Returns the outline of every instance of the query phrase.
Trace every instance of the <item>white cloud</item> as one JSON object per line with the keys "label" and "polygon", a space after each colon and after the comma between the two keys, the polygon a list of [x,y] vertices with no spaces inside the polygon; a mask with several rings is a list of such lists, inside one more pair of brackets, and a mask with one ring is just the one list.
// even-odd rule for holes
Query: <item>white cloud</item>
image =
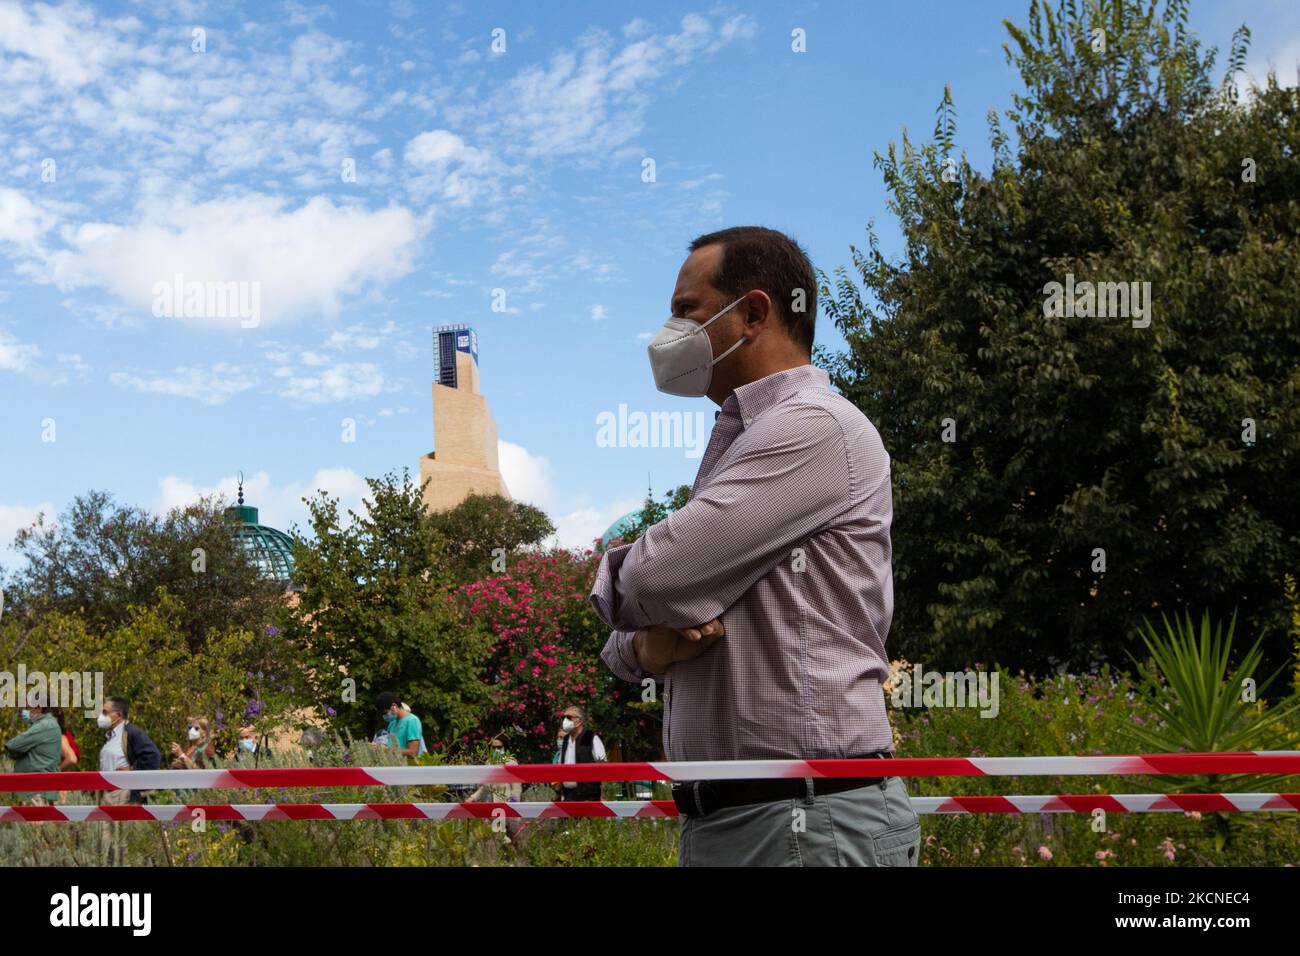
{"label": "white cloud", "polygon": [[372,350],[377,348],[398,330],[395,322],[389,321],[379,328],[372,328],[356,323],[344,329],[332,331],[325,344],[326,348],[337,350]]}
{"label": "white cloud", "polygon": [[483,194],[496,191],[496,179],[500,172],[499,166],[487,152],[467,145],[461,137],[447,130],[440,129],[420,133],[407,144],[404,154],[406,164],[418,172],[408,180],[408,185],[417,196],[426,197],[436,195],[457,205],[466,205]]}
{"label": "white cloud", "polygon": [[315,404],[321,404],[380,394],[388,388],[383,374],[378,365],[366,362],[358,363],[337,363],[314,374],[290,374],[279,393],[283,398]]}
{"label": "white cloud", "polygon": [[178,367],[169,372],[115,372],[110,375],[110,383],[147,394],[157,394],[194,399],[209,405],[218,405],[255,386],[256,381],[248,370],[225,363],[217,363],[208,368],[190,367]]}
{"label": "white cloud", "polygon": [[640,133],[652,83],[737,40],[753,36],[757,26],[744,14],[733,17],[715,29],[708,19],[695,13],[684,16],[677,34],[645,36],[646,24],[638,18],[623,28],[627,42],[618,49],[603,31],[593,31],[577,39],[577,50],[565,50],[554,55],[546,65],[531,66],[521,71],[489,101],[504,138],[532,156],[569,157],[578,162],[594,162]]}
{"label": "white cloud", "polygon": [[542,456],[534,455],[521,446],[505,441],[498,440],[498,455],[500,470],[513,499],[534,505],[545,510],[553,504],[553,470],[549,460]]}
{"label": "white cloud", "polygon": [[35,253],[48,230],[56,223],[56,215],[29,200],[23,193],[11,188],[0,187],[0,242],[8,242]]}
{"label": "white cloud", "polygon": [[94,12],[71,3],[56,7],[43,4],[28,7],[13,3],[2,3],[0,7],[0,52],[12,54],[34,65],[47,81],[63,88],[78,88],[101,78],[114,63],[128,58],[130,50],[114,33],[130,31],[138,22],[131,19],[103,22],[97,26]]}
{"label": "white cloud", "polygon": [[641,506],[643,502],[630,497],[602,507],[581,507],[559,516],[551,516],[556,527],[555,540],[561,547],[583,549],[590,548],[593,541],[600,537],[617,519]]}
{"label": "white cloud", "polygon": [[[359,513],[369,489],[362,477],[349,468],[320,468],[309,480],[275,484],[264,470],[244,479],[245,504],[259,508],[259,522],[286,532],[296,523],[304,533],[308,530],[309,510],[301,499],[313,497],[317,490],[322,490],[339,499],[341,516],[345,519],[349,509]],[[225,476],[212,485],[201,485],[187,479],[169,475],[159,481],[159,493],[153,505],[155,512],[163,513],[174,507],[183,507],[204,496],[221,494],[233,505],[236,501],[238,483],[236,475]]]}
{"label": "white cloud", "polygon": [[64,288],[98,284],[129,305],[152,314],[156,283],[171,283],[178,273],[187,282],[258,282],[262,321],[289,320],[307,314],[337,315],[343,298],[359,294],[373,284],[394,280],[410,271],[419,229],[410,211],[398,205],[372,211],[352,206],[337,206],[327,198],[317,196],[296,209],[287,209],[285,199],[256,194],[197,203],[147,201],[134,223],[126,226],[94,221],[65,231],[66,248],[50,257],[48,277]]}
{"label": "white cloud", "polygon": [[36,346],[20,342],[9,333],[0,329],[0,371],[10,371],[21,372],[27,370],[40,355],[40,350]]}
{"label": "white cloud", "polygon": [[608,314],[605,306],[601,304],[596,304],[591,307],[590,314],[591,319],[597,321],[607,319]]}
{"label": "white cloud", "polygon": [[563,512],[555,490],[553,468],[548,459],[511,442],[498,441],[498,452],[500,469],[513,499],[533,505],[546,511],[556,528],[553,542],[562,547],[586,549],[617,519],[640,506],[643,502],[634,498],[621,499],[603,506],[592,506],[584,502]]}

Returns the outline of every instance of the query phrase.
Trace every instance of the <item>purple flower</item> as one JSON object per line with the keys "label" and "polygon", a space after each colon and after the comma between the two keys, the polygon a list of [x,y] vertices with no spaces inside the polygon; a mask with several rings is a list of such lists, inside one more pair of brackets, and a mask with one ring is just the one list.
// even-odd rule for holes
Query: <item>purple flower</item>
{"label": "purple flower", "polygon": [[279,633],[279,628],[272,626],[266,626],[264,629],[265,633],[269,635],[275,635]]}
{"label": "purple flower", "polygon": [[252,717],[258,716],[263,711],[263,703],[257,700],[250,700],[247,705],[246,710],[247,714]]}
{"label": "purple flower", "polygon": [[331,717],[336,716],[336,712],[335,709],[327,705],[326,709],[327,715]]}

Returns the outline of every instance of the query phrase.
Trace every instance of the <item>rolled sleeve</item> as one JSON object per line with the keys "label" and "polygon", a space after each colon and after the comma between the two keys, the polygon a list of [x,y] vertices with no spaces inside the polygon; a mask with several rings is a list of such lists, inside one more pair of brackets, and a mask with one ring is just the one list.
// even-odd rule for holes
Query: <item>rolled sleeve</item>
{"label": "rolled sleeve", "polygon": [[633,643],[636,631],[614,630],[610,635],[601,653],[601,658],[612,673],[624,680],[635,683],[641,682],[647,675],[641,668],[637,660]]}
{"label": "rolled sleeve", "polygon": [[619,571],[634,545],[625,545],[608,550],[601,560],[589,599],[595,611],[605,624],[613,629],[635,631],[655,624],[638,604],[624,600],[620,594],[618,584]]}

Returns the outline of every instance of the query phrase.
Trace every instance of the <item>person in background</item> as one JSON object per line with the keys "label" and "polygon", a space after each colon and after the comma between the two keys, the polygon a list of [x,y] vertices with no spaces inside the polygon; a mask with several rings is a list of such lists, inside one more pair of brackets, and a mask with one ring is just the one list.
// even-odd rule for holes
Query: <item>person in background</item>
{"label": "person in background", "polygon": [[187,720],[187,744],[183,746],[175,742],[171,743],[172,769],[204,769],[215,765],[216,751],[210,735],[207,718],[200,716],[190,716]]}
{"label": "person in background", "polygon": [[[522,800],[523,787],[521,783],[481,784],[466,798],[466,802],[518,802]],[[505,841],[518,850],[523,848],[531,821],[515,817],[506,817],[504,821]],[[518,763],[517,759],[505,748],[502,734],[498,734],[489,740],[489,750],[488,763],[495,765],[512,765]]]}
{"label": "person in background", "polygon": [[62,708],[51,708],[50,712],[55,718],[61,732],[61,755],[59,771],[69,771],[74,770],[79,762],[81,754],[74,735],[68,726]]}
{"label": "person in background", "polygon": [[[552,762],[570,764],[601,762],[606,759],[606,752],[600,737],[586,727],[584,709],[578,706],[570,706],[564,711],[562,723],[557,739],[557,749]],[[601,784],[597,782],[564,781],[558,789],[558,799],[562,801],[597,801],[601,799]]]}
{"label": "person in background", "polygon": [[[30,706],[21,710],[21,718],[28,725],[26,729],[8,740],[5,745],[5,753],[15,761],[14,772],[20,773],[35,772],[56,772],[60,766],[62,736],[56,719],[49,709],[41,706]],[[28,798],[33,805],[46,805],[56,800],[56,793],[52,791],[34,793]]]}
{"label": "person in background", "polygon": [[[98,727],[106,732],[106,740],[100,752],[99,771],[104,772],[127,770],[155,770],[161,767],[161,751],[142,729],[129,722],[129,702],[123,697],[111,697],[104,703],[97,721]],[[142,790],[101,791],[100,804],[146,803],[148,798]]]}
{"label": "person in background", "polygon": [[[73,733],[67,725],[65,716],[61,708],[51,708],[50,712],[55,718],[61,730],[61,755],[59,767],[60,772],[75,770],[80,759],[81,754]],[[60,791],[58,795],[58,802],[63,804],[66,800],[66,791]]]}
{"label": "person in background", "polygon": [[250,761],[258,762],[262,756],[266,755],[264,749],[259,742],[257,732],[251,724],[239,727],[237,747],[235,758],[240,761]]}
{"label": "person in background", "polygon": [[[468,802],[518,802],[522,796],[522,784],[515,783],[482,784],[467,798]],[[490,753],[487,762],[497,765],[513,765],[518,763],[517,759],[505,749],[502,735],[496,735],[489,742]]]}
{"label": "person in background", "polygon": [[381,715],[387,723],[387,733],[388,747],[410,760],[427,752],[422,732],[422,723],[407,705],[400,701],[393,692],[386,691],[378,695],[377,705]]}

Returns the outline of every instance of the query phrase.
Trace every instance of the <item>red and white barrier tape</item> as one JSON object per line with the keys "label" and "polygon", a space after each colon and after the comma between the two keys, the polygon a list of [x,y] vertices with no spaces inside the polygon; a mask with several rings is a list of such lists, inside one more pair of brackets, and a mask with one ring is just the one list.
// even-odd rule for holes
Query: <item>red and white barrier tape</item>
{"label": "red and white barrier tape", "polygon": [[1077,756],[892,758],[829,760],[760,760],[471,766],[272,768],[252,769],[21,773],[0,775],[0,793],[67,790],[285,788],[543,783],[559,781],[597,782],[635,780],[656,781],[897,776],[1002,776],[1242,774],[1300,774],[1300,751]]}
{"label": "red and white barrier tape", "polygon": [[[572,801],[568,802],[468,803],[247,804],[163,804],[100,806],[16,806],[0,809],[0,822],[179,821],[185,825],[201,818],[207,821],[461,819],[552,818],[675,818],[678,812],[672,801]],[[917,815],[979,813],[1089,813],[1097,809],[1112,812],[1221,812],[1300,811],[1300,793],[1214,793],[1169,795],[1153,794],[970,796],[911,797]]]}

